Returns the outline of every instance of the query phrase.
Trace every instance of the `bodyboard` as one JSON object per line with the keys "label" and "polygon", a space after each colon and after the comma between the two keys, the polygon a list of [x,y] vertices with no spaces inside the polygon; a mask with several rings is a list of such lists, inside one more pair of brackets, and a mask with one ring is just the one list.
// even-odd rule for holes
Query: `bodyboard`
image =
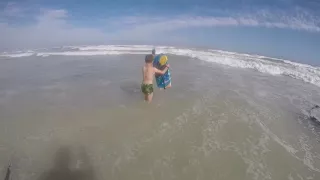
{"label": "bodyboard", "polygon": [[[167,86],[171,84],[171,74],[170,69],[168,69],[165,74],[161,75],[155,75],[155,77],[158,89],[159,88],[164,88],[164,90]],[[159,54],[154,57],[153,66],[160,70],[163,70],[168,62],[168,60],[167,56],[163,54]]]}

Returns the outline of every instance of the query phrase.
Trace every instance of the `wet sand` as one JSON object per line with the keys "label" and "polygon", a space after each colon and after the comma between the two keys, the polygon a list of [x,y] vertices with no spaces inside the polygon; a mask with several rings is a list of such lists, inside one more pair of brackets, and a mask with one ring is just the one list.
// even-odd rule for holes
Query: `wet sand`
{"label": "wet sand", "polygon": [[17,59],[1,59],[0,64],[0,166],[3,173],[8,163],[12,163],[12,178],[21,180],[78,179],[139,179],[180,179],[189,180],[226,179],[230,180],[249,179],[320,179],[320,149],[319,140],[320,130],[315,123],[308,121],[305,111],[314,104],[320,103],[320,90],[316,86],[282,76],[273,76],[250,70],[238,69],[179,56],[168,56],[172,69],[172,88],[164,91],[155,88],[154,99],[151,104],[144,103],[140,90],[141,72],[144,57],[140,55],[122,55],[118,56],[74,57],[53,56],[49,57],[29,57]]}

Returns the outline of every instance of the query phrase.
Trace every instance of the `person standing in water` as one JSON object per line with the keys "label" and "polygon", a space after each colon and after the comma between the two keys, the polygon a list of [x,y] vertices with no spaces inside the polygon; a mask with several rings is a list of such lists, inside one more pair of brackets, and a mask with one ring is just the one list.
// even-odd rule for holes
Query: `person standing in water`
{"label": "person standing in water", "polygon": [[154,57],[156,52],[155,49],[152,49],[152,54]]}
{"label": "person standing in water", "polygon": [[168,70],[169,66],[169,64],[166,65],[165,69],[161,70],[157,69],[158,68],[153,67],[153,60],[154,56],[152,55],[146,55],[145,60],[145,64],[142,69],[143,76],[143,80],[141,85],[141,89],[143,93],[145,96],[145,101],[149,102],[149,104],[152,100],[153,96],[153,80],[155,73],[159,74],[163,74]]}
{"label": "person standing in water", "polygon": [[[161,90],[169,88],[171,88],[171,75],[169,71],[168,71],[163,74],[155,73],[155,77],[157,84],[160,89]],[[154,49],[152,49],[152,54],[154,59],[153,64],[154,67],[159,69],[163,71],[166,66],[167,65],[160,65],[162,64],[158,61],[166,60],[164,61],[167,62],[167,56],[166,56],[162,54],[156,55],[156,50]]]}

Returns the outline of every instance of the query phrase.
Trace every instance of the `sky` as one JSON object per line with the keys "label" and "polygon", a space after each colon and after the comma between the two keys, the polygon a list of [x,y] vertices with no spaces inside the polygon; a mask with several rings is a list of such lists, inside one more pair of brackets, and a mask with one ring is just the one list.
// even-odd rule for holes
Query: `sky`
{"label": "sky", "polygon": [[0,51],[4,51],[70,45],[130,44],[164,45],[190,47],[205,47],[229,51],[262,55],[279,58],[287,59],[303,63],[320,65],[320,0],[156,0],[51,0],[14,0],[0,0]]}

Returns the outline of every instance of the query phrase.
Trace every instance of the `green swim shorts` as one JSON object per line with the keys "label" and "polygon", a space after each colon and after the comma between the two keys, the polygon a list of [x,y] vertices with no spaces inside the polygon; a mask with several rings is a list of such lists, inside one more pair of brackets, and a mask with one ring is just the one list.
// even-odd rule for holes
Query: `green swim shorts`
{"label": "green swim shorts", "polygon": [[149,94],[153,93],[153,84],[142,84],[141,87],[142,92],[145,94]]}

